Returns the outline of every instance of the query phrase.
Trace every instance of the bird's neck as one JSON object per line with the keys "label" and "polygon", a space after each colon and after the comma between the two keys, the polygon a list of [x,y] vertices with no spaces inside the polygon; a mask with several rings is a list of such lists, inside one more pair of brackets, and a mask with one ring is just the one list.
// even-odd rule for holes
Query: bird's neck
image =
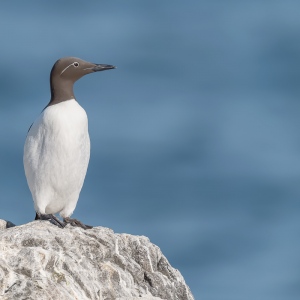
{"label": "bird's neck", "polygon": [[61,102],[66,101],[71,99],[75,99],[73,88],[74,82],[71,80],[64,80],[60,78],[54,79],[56,78],[51,78],[50,80],[51,98],[49,104],[46,106],[49,106],[57,104]]}

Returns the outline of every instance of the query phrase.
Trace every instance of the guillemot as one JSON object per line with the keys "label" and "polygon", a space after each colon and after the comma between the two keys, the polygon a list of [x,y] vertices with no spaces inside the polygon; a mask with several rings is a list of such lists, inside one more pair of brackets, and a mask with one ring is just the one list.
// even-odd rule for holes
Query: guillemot
{"label": "guillemot", "polygon": [[[52,223],[62,228],[68,224],[86,229],[93,228],[75,219],[70,218],[76,206],[85,177],[89,161],[90,153],[90,142],[88,130],[88,119],[85,111],[78,103],[75,98],[73,90],[73,86],[76,81],[85,75],[91,73],[115,68],[115,66],[104,64],[94,64],[75,57],[65,57],[57,60],[51,71],[50,77],[51,95],[51,100],[28,130],[24,148],[23,162],[28,185],[33,198],[36,215],[35,220],[48,220]],[[63,219],[63,222],[54,215],[58,212]]]}

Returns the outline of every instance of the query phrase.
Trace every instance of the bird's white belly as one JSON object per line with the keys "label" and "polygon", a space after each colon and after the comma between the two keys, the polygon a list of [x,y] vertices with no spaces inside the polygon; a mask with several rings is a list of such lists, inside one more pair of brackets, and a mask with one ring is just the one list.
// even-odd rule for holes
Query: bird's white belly
{"label": "bird's white belly", "polygon": [[36,211],[40,213],[56,213],[60,212],[63,217],[70,216],[75,208],[85,177],[89,160],[90,152],[90,142],[88,132],[88,123],[86,114],[83,108],[74,100],[69,100],[46,108],[32,126],[29,131],[26,139],[24,151],[24,164],[27,181],[33,197]]}

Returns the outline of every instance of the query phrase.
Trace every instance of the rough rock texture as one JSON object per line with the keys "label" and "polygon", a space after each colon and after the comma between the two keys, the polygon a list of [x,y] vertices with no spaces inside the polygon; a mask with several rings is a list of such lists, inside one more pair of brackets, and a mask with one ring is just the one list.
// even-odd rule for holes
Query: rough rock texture
{"label": "rough rock texture", "polygon": [[20,300],[25,299],[43,300],[56,299],[64,300],[105,299],[136,299],[143,300],[166,299],[170,300],[175,299],[190,300],[194,299],[180,272],[171,267],[168,261],[157,246],[151,243],[147,237],[141,236],[134,236],[127,234],[116,234],[109,228],[97,227],[86,231],[80,228],[67,227],[62,230],[46,221],[36,221],[27,224],[6,229],[3,224],[0,231],[0,299],[6,300],[16,299]]}
{"label": "rough rock texture", "polygon": [[16,225],[12,223],[9,221],[4,220],[0,219],[0,230],[16,226]]}

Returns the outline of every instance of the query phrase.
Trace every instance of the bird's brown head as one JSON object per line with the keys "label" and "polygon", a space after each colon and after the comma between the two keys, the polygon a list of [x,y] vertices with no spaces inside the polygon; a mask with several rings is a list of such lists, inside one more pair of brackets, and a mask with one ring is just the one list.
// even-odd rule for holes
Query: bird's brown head
{"label": "bird's brown head", "polygon": [[67,100],[74,98],[73,87],[74,83],[84,75],[100,71],[102,71],[116,68],[114,66],[105,64],[101,64],[91,63],[75,57],[65,57],[56,61],[51,71],[50,77],[51,93],[51,99],[48,105],[56,104],[61,102]]}

